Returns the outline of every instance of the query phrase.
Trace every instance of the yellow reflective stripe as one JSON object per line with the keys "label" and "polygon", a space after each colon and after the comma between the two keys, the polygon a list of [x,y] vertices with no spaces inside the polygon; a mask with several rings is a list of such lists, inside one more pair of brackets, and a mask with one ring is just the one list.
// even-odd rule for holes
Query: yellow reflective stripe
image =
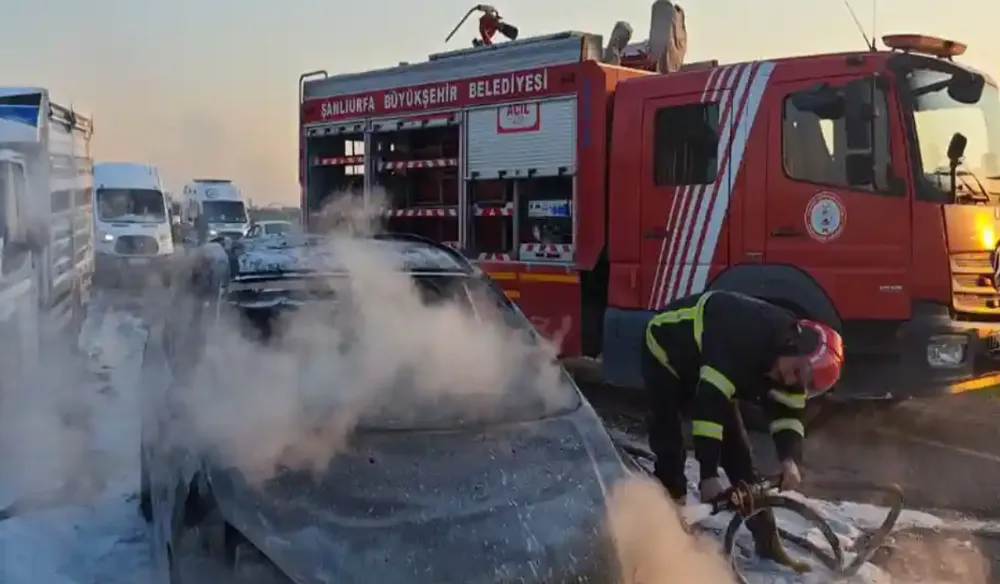
{"label": "yellow reflective stripe", "polygon": [[679,376],[676,371],[669,362],[668,356],[664,350],[655,339],[652,332],[652,328],[647,327],[646,334],[646,342],[650,352],[658,362],[666,368],[670,373],[679,378]]}
{"label": "yellow reflective stripe", "polygon": [[692,436],[712,439],[721,441],[723,438],[723,426],[717,423],[701,420],[694,420],[692,423]]}
{"label": "yellow reflective stripe", "polygon": [[732,399],[736,391],[735,387],[722,373],[710,366],[701,366],[700,373],[700,378],[710,383],[722,392],[728,400]]}
{"label": "yellow reflective stripe", "polygon": [[656,340],[653,334],[653,327],[669,324],[674,324],[695,318],[695,310],[692,308],[681,309],[660,313],[652,317],[648,323],[646,329],[646,343],[655,359],[672,373],[675,377],[679,377],[676,371],[669,362],[668,356],[665,351]]}
{"label": "yellow reflective stripe", "polygon": [[699,351],[700,352],[702,348],[702,339],[704,326],[703,319],[704,307],[708,299],[714,292],[705,292],[699,299],[694,308],[694,313],[695,311],[693,330],[695,341]]}
{"label": "yellow reflective stripe", "polygon": [[800,420],[789,418],[781,418],[770,423],[770,433],[773,434],[786,430],[790,430],[795,432],[801,436],[805,437],[805,429],[804,425]]}
{"label": "yellow reflective stripe", "polygon": [[647,326],[648,328],[665,324],[673,324],[687,320],[691,320],[695,318],[695,311],[696,307],[691,308],[684,308],[666,312],[659,313],[652,317]]}
{"label": "yellow reflective stripe", "polygon": [[774,401],[792,409],[800,410],[805,408],[807,396],[806,393],[790,393],[774,389],[773,389],[768,392],[768,397]]}

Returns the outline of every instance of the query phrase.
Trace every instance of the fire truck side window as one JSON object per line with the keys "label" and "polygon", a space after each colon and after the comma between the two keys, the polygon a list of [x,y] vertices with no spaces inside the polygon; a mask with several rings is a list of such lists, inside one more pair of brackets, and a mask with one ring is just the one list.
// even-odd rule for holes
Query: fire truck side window
{"label": "fire truck side window", "polygon": [[886,97],[883,91],[877,90],[875,96],[876,117],[874,122],[873,153],[875,168],[875,184],[866,186],[850,185],[847,177],[845,160],[848,153],[844,118],[835,120],[823,119],[812,113],[798,110],[789,96],[785,98],[783,114],[782,136],[783,163],[787,177],[807,182],[878,192],[887,190],[890,165],[890,145]]}
{"label": "fire truck side window", "polygon": [[714,183],[718,171],[719,105],[715,103],[704,104],[698,103],[657,109],[654,122],[653,168],[655,185],[662,186],[709,184]]}

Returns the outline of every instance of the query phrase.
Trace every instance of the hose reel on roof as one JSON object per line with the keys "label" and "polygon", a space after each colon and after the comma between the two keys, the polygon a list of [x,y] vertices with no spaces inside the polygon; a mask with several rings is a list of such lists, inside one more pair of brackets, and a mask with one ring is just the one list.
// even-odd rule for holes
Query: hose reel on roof
{"label": "hose reel on roof", "polygon": [[445,42],[449,42],[460,28],[474,12],[481,12],[478,29],[480,37],[472,40],[472,45],[476,47],[494,45],[493,38],[498,32],[511,41],[518,39],[519,31],[517,27],[505,22],[497,9],[490,5],[480,4],[471,8],[447,36]]}

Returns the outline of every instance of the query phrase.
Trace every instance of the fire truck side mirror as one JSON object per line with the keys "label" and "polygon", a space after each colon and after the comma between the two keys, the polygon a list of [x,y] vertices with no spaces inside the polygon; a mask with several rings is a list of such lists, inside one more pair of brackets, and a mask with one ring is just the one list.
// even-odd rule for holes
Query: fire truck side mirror
{"label": "fire truck side mirror", "polygon": [[875,113],[873,105],[874,83],[874,78],[866,78],[850,82],[844,89],[844,118],[847,149],[852,152],[864,151],[870,153],[872,148],[873,121],[875,120]]}
{"label": "fire truck side mirror", "polygon": [[857,187],[872,185],[875,179],[874,164],[874,160],[872,155],[868,153],[852,153],[846,155],[844,160],[845,164],[845,173],[848,184],[852,186]]}
{"label": "fire truck side mirror", "polygon": [[978,103],[982,95],[985,84],[985,78],[980,74],[971,72],[955,73],[948,82],[947,91],[949,97],[963,104],[972,105]]}
{"label": "fire truck side mirror", "polygon": [[967,139],[961,132],[955,132],[950,140],[947,151],[947,156],[952,166],[957,167],[964,156],[967,145]]}
{"label": "fire truck side mirror", "polygon": [[792,103],[797,110],[814,114],[821,119],[834,120],[842,118],[844,114],[844,100],[842,95],[834,88],[824,83],[796,93],[791,96]]}

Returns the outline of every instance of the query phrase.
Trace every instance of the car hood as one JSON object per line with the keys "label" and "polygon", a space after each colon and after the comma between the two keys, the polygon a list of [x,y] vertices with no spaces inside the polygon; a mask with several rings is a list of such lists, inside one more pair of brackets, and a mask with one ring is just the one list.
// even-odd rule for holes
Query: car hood
{"label": "car hood", "polygon": [[342,584],[381,582],[412,584],[526,582],[606,582],[613,571],[603,525],[605,495],[609,486],[627,473],[596,413],[586,403],[573,413],[536,422],[506,425],[477,431],[445,432],[403,432],[359,435],[349,454],[338,455],[321,474],[286,472],[260,486],[249,485],[237,470],[215,470],[211,474],[212,489],[223,515],[297,584],[336,582]]}

